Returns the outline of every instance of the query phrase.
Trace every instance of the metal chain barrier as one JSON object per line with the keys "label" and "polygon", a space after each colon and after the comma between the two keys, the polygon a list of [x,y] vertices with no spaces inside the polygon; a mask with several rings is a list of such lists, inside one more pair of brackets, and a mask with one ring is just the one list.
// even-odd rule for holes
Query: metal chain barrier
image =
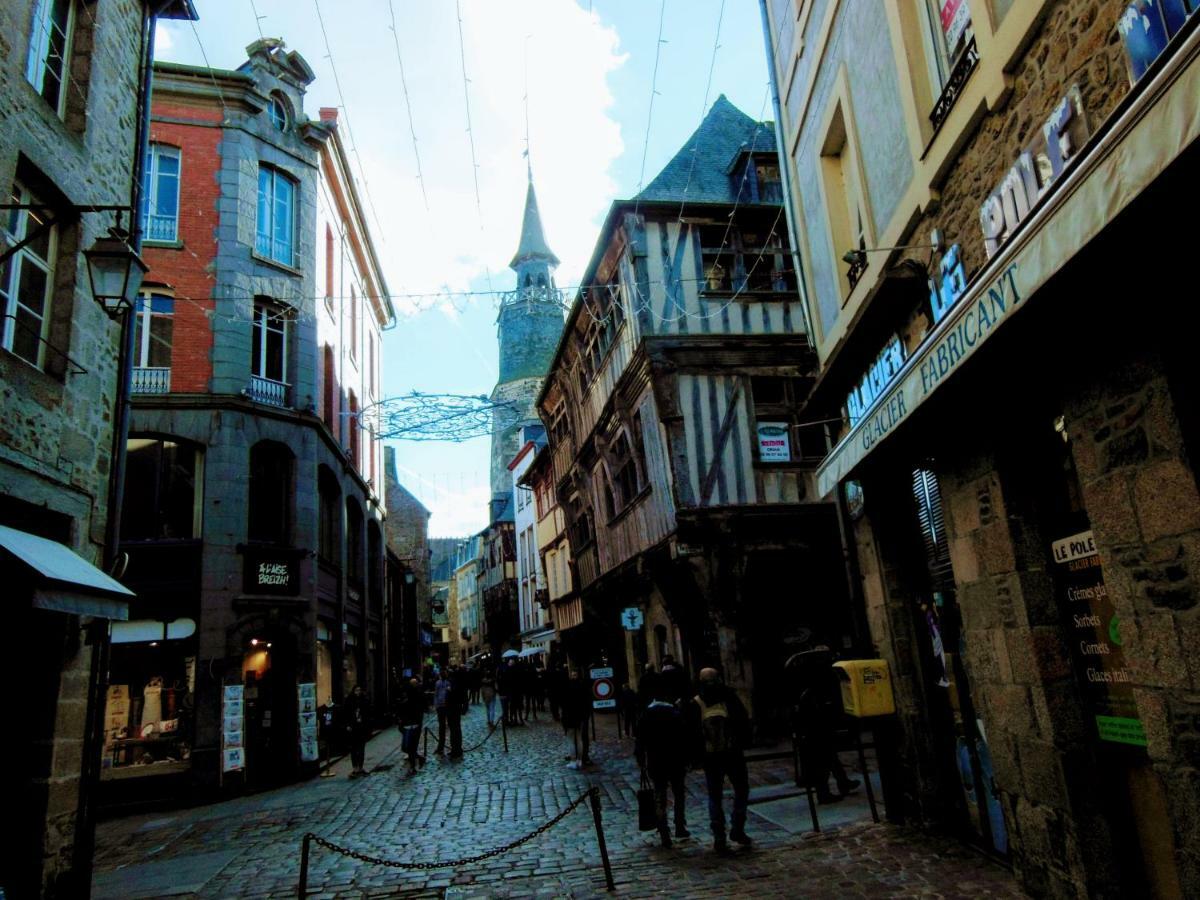
{"label": "metal chain barrier", "polygon": [[307,895],[307,880],[311,843],[364,863],[405,870],[419,870],[426,871],[468,865],[499,856],[525,844],[548,831],[564,819],[585,801],[590,801],[599,850],[602,860],[608,891],[614,891],[615,887],[602,826],[599,796],[599,788],[592,786],[554,816],[533,831],[503,846],[488,850],[480,854],[453,860],[426,862],[406,862],[384,859],[337,845],[311,832],[305,834],[302,840],[298,895],[302,899]]}

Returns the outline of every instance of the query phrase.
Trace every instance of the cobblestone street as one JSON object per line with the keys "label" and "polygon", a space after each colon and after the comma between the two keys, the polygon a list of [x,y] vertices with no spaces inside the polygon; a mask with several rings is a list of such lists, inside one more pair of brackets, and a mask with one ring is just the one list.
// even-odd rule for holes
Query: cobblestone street
{"label": "cobblestone street", "polygon": [[[501,733],[456,763],[433,757],[416,778],[406,778],[394,729],[379,734],[368,747],[369,778],[348,780],[348,760],[334,765],[335,776],[199,808],[133,816],[101,823],[98,839],[94,896],[131,898],[155,896],[296,896],[302,834],[308,831],[362,853],[405,862],[448,860],[477,854],[527,834],[595,784],[601,792],[605,832],[620,896],[970,897],[1019,895],[1008,873],[956,845],[867,820],[817,835],[797,835],[761,815],[769,804],[754,803],[784,785],[791,775],[785,764],[753,764],[750,831],[756,846],[731,858],[717,858],[711,851],[701,778],[689,776],[688,822],[694,837],[676,842],[674,850],[659,849],[655,834],[636,831],[637,769],[631,758],[631,741],[618,739],[614,719],[600,719],[593,767],[581,773],[564,767],[565,742],[556,723],[544,720],[509,731],[509,754],[504,753]],[[586,803],[545,834],[504,855],[460,868],[406,870],[369,865],[314,846],[309,873],[311,896],[581,897],[606,895],[591,816]],[[485,733],[482,713],[475,707],[463,723],[467,747]]]}

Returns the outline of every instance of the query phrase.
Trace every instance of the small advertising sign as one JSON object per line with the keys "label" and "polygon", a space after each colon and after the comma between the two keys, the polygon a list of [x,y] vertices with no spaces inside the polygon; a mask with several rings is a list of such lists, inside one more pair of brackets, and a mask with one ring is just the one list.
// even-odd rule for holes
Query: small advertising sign
{"label": "small advertising sign", "polygon": [[305,762],[318,761],[319,753],[317,738],[316,689],[316,683],[299,683],[297,687],[299,731],[299,745],[300,759]]}
{"label": "small advertising sign", "polygon": [[244,689],[242,685],[225,685],[223,689],[222,730],[222,772],[236,771],[244,768],[243,728],[244,724]]}
{"label": "small advertising sign", "polygon": [[788,422],[776,422],[758,421],[757,426],[757,437],[760,462],[791,462]]}
{"label": "small advertising sign", "polygon": [[244,591],[249,594],[294,595],[299,592],[299,560],[293,553],[248,546],[244,551]]}
{"label": "small advertising sign", "polygon": [[1087,687],[1086,693],[1094,716],[1098,736],[1102,741],[1145,747],[1148,738],[1139,717],[1132,686],[1133,679],[1124,659],[1119,618],[1108,594],[1092,532],[1089,530],[1054,541],[1051,548],[1063,607],[1066,611],[1072,636],[1069,646],[1085,676]]}

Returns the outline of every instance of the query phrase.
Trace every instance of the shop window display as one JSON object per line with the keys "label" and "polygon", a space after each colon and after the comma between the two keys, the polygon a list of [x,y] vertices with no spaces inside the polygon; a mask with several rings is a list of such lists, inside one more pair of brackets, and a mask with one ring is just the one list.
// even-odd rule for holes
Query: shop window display
{"label": "shop window display", "polygon": [[189,769],[194,726],[195,640],[164,640],[114,645],[110,681],[106,701],[102,779],[106,780],[183,772]]}

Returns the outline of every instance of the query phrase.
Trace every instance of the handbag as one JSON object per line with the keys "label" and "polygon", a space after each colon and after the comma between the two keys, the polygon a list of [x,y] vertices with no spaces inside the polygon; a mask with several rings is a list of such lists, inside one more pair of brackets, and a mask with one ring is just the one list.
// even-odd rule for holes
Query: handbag
{"label": "handbag", "polygon": [[648,831],[656,829],[658,825],[658,819],[655,798],[655,792],[644,767],[641,772],[641,786],[637,793],[638,819],[638,827],[640,831]]}
{"label": "handbag", "polygon": [[403,727],[402,738],[402,752],[409,754],[417,752],[421,726],[417,725],[409,725]]}

